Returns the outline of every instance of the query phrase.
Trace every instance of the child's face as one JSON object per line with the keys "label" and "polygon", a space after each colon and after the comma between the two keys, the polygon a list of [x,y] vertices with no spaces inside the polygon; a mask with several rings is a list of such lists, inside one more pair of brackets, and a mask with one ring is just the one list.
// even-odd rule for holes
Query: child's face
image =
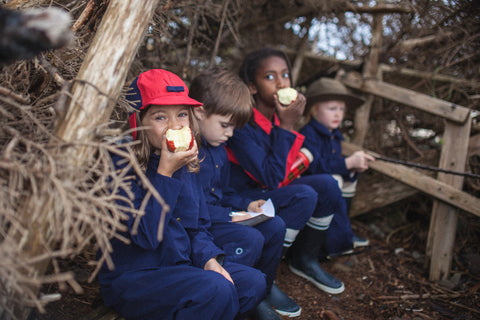
{"label": "child's face", "polygon": [[250,89],[252,94],[256,95],[255,97],[257,104],[261,103],[270,106],[274,106],[274,95],[279,89],[289,87],[291,86],[290,76],[288,66],[285,60],[276,56],[271,56],[263,60],[256,72],[254,84],[250,84]]}
{"label": "child's face", "polygon": [[162,146],[162,141],[167,129],[180,129],[190,124],[188,111],[191,106],[177,105],[170,106],[151,105],[148,108],[142,121],[143,126],[150,127],[146,130],[146,134],[149,141],[153,148],[160,150]]}
{"label": "child's face", "polygon": [[336,100],[332,100],[328,101],[324,101],[315,103],[311,108],[311,113],[312,117],[325,126],[329,130],[331,131],[338,128],[344,116],[346,105],[344,101]]}
{"label": "child's face", "polygon": [[194,111],[199,123],[200,131],[201,136],[212,146],[216,147],[226,142],[233,134],[234,126],[231,121],[232,115],[225,116],[223,115],[213,114],[208,117],[199,108],[199,112]]}

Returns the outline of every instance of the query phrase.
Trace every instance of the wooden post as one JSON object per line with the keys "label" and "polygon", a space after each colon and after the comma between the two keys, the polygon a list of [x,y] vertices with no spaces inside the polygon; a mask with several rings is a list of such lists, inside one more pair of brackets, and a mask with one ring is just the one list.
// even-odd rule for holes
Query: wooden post
{"label": "wooden post", "polygon": [[[124,84],[125,79],[145,30],[155,11],[159,0],[144,0],[140,6],[136,1],[110,0],[108,8],[76,78],[73,84],[70,104],[61,115],[56,130],[57,137],[66,142],[87,142],[95,140],[95,132],[100,126],[108,121],[114,106]],[[35,264],[34,268],[25,266],[25,277],[37,279],[44,275],[50,261],[47,254],[50,246],[54,246],[51,233],[49,235],[48,215],[53,206],[58,206],[58,201],[52,198],[50,191],[39,185],[41,198],[30,197],[19,210],[18,215],[28,217],[23,221],[30,221],[28,238],[23,240],[23,254],[28,257],[37,257],[43,254],[47,257]],[[86,164],[93,155],[87,147],[71,147],[58,151],[56,156],[70,159],[72,172],[77,167]],[[13,305],[14,314],[10,315],[0,312],[1,319],[26,319],[31,311],[28,307]],[[31,288],[32,294],[37,295],[39,287]],[[70,177],[63,177],[67,182]],[[55,140],[50,142],[55,145]]]}
{"label": "wooden post", "polygon": [[[371,78],[376,78],[378,66],[379,56],[381,51],[383,36],[383,26],[382,22],[384,15],[382,14],[374,14],[372,37],[370,51],[369,55],[364,67],[363,76],[368,79]],[[355,135],[352,142],[357,145],[362,146],[364,142],[368,130],[369,120],[372,104],[374,100],[374,95],[369,95],[366,101],[362,106],[358,107],[355,113],[354,125]]]}
{"label": "wooden post", "polygon": [[[433,204],[428,238],[427,243],[426,255],[430,258],[430,272],[429,276],[430,280],[435,281],[442,279],[448,279],[450,271],[455,239],[458,218],[457,213],[458,209],[436,199]],[[443,137],[444,142],[443,144],[439,167],[443,169],[458,171],[464,171],[466,161],[471,125],[471,121],[469,117],[463,125],[447,121]],[[438,180],[446,183],[457,189],[462,189],[464,177],[459,176],[448,175],[444,173],[438,173]]]}

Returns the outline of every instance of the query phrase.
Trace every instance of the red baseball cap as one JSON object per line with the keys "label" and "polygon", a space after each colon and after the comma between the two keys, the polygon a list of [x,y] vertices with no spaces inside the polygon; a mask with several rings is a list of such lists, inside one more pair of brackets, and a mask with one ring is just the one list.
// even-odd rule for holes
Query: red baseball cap
{"label": "red baseball cap", "polygon": [[[188,96],[189,91],[182,79],[173,73],[162,69],[153,69],[140,74],[132,83],[126,97],[127,101],[129,101],[131,106],[138,110],[144,109],[150,105],[177,105],[202,106],[203,104]],[[135,112],[130,115],[129,119],[130,127],[133,129],[137,128]],[[136,131],[132,131],[132,135],[135,141],[136,138]]]}

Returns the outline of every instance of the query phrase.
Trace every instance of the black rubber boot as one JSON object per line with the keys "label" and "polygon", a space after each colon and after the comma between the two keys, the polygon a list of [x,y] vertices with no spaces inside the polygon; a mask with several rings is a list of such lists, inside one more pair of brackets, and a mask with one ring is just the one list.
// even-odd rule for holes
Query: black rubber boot
{"label": "black rubber boot", "polygon": [[323,270],[320,266],[318,262],[319,253],[324,246],[326,239],[326,231],[322,230],[317,230],[310,227],[306,226],[300,233],[289,251],[288,258],[289,269],[295,274],[308,280],[320,289],[328,293],[337,294],[344,292],[344,284],[333,276]]}
{"label": "black rubber boot", "polygon": [[[369,246],[369,240],[365,238],[363,238],[354,234],[352,238],[353,249],[354,248],[356,248]],[[347,214],[350,218],[350,210],[352,201],[352,197],[344,197],[344,198],[346,202]],[[350,252],[346,253],[349,254]]]}
{"label": "black rubber boot", "polygon": [[266,300],[276,311],[278,313],[283,316],[296,317],[300,316],[302,310],[300,306],[285,293],[279,289],[277,285],[273,283],[271,291],[267,296]]}
{"label": "black rubber boot", "polygon": [[253,320],[281,320],[281,318],[278,313],[274,310],[267,300],[263,300],[256,308],[252,316]]}

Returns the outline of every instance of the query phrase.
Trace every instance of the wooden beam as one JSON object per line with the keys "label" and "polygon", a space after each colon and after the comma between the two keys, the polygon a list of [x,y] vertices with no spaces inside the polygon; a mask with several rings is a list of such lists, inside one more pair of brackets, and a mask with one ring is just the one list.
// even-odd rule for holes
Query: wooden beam
{"label": "wooden beam", "polygon": [[[480,217],[480,199],[458,189],[447,183],[438,180],[421,173],[420,171],[401,165],[378,160],[369,164],[370,168],[381,173],[393,178],[422,192],[428,194],[437,199]],[[349,155],[356,151],[364,149],[350,143],[342,142],[342,148],[345,155]],[[374,156],[379,155],[367,150],[363,150]]]}
{"label": "wooden beam", "polygon": [[411,69],[405,68],[398,68],[390,65],[384,64],[380,64],[379,68],[382,73],[396,73],[398,74],[416,78],[432,80],[433,81],[438,81],[464,85],[468,86],[472,88],[480,88],[480,82],[473,80],[464,79],[457,77],[448,76],[443,74]]}
{"label": "wooden beam", "polygon": [[398,87],[394,85],[373,79],[363,79],[361,75],[353,72],[349,72],[339,79],[341,81],[346,85],[353,88],[409,106],[414,107],[418,109],[449,120],[458,123],[464,123],[470,118],[470,110],[462,106],[439,99],[435,98],[407,89]]}

